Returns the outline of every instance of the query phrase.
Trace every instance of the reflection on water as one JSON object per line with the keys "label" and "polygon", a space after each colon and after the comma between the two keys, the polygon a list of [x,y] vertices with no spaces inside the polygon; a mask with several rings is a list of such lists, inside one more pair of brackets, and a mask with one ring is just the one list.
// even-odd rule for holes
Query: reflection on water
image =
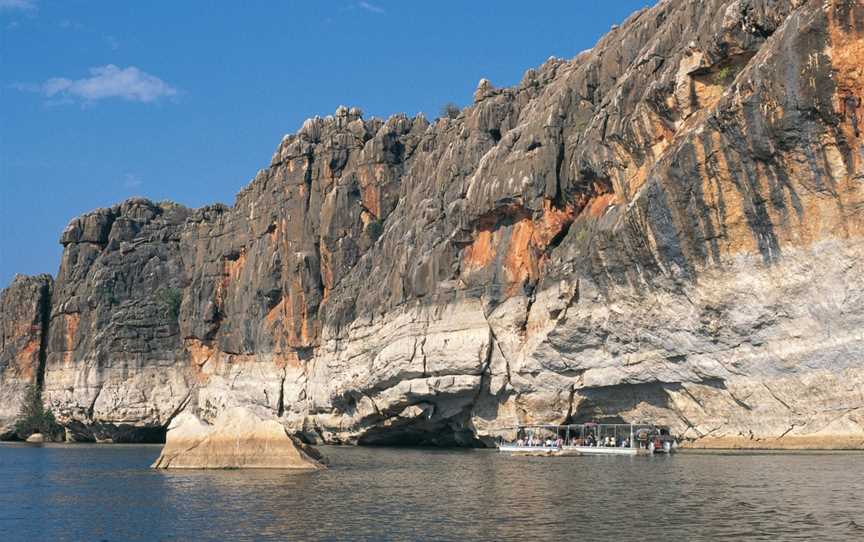
{"label": "reflection on water", "polygon": [[511,457],[488,451],[323,447],[332,464],[327,471],[300,474],[275,471],[152,471],[147,468],[159,453],[158,446],[59,445],[34,448],[21,445],[1,445],[0,529],[5,540],[254,540],[267,539],[528,540],[633,539],[704,540],[863,539],[864,528],[864,454],[680,454],[670,457],[573,457],[551,458]]}

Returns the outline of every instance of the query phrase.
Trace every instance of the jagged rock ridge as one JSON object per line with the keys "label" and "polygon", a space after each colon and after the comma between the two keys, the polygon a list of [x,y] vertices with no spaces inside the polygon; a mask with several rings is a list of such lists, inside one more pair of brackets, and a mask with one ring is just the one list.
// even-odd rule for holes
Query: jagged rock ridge
{"label": "jagged rock ridge", "polygon": [[[209,421],[228,408],[242,406],[313,441],[374,443],[405,442],[472,445],[519,422],[595,419],[656,420],[670,424],[693,445],[861,447],[864,443],[864,259],[864,149],[860,130],[864,115],[864,6],[856,1],[667,0],[635,14],[573,61],[553,59],[527,72],[517,87],[499,89],[482,80],[471,105],[456,118],[364,119],[359,109],[339,108],[333,116],[311,119],[280,143],[269,166],[238,194],[234,207],[215,206],[194,210],[136,199],[74,219],[62,236],[64,255],[53,289],[44,365],[44,397],[75,439],[156,439],[176,414],[186,411]],[[18,356],[18,342],[4,343],[3,360]],[[5,380],[1,402],[13,401]]]}

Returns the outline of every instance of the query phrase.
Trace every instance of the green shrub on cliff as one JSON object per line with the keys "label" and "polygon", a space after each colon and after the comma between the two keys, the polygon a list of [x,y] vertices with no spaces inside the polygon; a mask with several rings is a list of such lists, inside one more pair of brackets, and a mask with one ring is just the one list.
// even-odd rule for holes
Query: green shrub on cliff
{"label": "green shrub on cliff", "polygon": [[383,232],[383,223],[379,220],[372,220],[367,226],[367,232],[370,238],[373,242],[377,240]]}
{"label": "green shrub on cliff", "polygon": [[731,79],[733,74],[730,66],[724,66],[716,72],[714,76],[714,80],[715,84],[722,85],[727,83]]}
{"label": "green shrub on cliff", "polygon": [[30,385],[26,390],[15,426],[17,436],[23,440],[35,433],[40,433],[48,440],[58,440],[62,434],[62,428],[58,425],[52,412],[44,408],[40,390],[36,385]]}
{"label": "green shrub on cliff", "polygon": [[181,290],[174,288],[167,288],[159,291],[159,298],[160,302],[164,308],[166,316],[173,321],[176,321],[179,317],[183,294]]}

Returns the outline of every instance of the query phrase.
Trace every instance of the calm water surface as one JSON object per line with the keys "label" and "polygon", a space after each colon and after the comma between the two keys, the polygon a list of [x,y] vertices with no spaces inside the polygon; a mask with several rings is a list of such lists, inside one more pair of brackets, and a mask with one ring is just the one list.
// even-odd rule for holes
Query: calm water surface
{"label": "calm water surface", "polygon": [[671,457],[636,458],[614,457],[526,458],[503,456],[496,452],[381,448],[321,448],[333,463],[327,471],[298,474],[276,471],[152,471],[147,467],[159,454],[159,446],[52,445],[41,447],[0,444],[0,539],[5,540],[432,540],[720,540],[864,540],[864,454],[681,454]]}

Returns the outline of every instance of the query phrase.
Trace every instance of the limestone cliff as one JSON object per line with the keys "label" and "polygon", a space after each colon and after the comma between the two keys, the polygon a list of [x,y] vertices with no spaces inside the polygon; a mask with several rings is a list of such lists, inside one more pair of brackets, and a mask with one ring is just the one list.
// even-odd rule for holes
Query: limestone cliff
{"label": "limestone cliff", "polygon": [[[693,446],[864,447],[864,74],[864,4],[854,0],[667,0],[634,14],[591,49],[568,61],[552,58],[508,89],[481,80],[471,105],[454,118],[392,117],[385,121],[364,118],[359,109],[339,108],[333,116],[311,119],[280,143],[269,166],[238,194],[234,207],[215,206],[194,210],[136,199],[74,219],[62,236],[64,252],[52,297],[44,371],[44,397],[75,439],[157,439],[180,411],[211,420],[230,407],[244,407],[314,442],[477,444],[517,422],[596,419],[653,420],[668,423]],[[4,404],[14,392],[3,383]]]}

